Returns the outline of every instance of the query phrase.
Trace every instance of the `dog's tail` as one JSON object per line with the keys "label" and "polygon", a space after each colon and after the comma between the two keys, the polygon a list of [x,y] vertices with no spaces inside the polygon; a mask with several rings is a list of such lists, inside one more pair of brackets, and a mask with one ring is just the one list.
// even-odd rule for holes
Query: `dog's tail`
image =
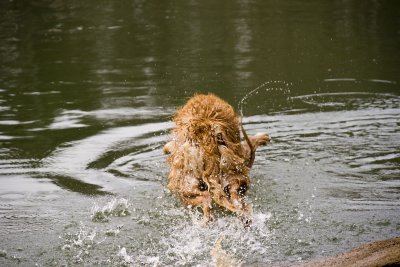
{"label": "dog's tail", "polygon": [[243,126],[242,120],[242,116],[241,115],[240,122],[241,128],[244,138],[250,149],[251,154],[250,155],[250,159],[248,165],[249,168],[251,168],[254,162],[255,156],[255,150],[251,143],[251,142]]}

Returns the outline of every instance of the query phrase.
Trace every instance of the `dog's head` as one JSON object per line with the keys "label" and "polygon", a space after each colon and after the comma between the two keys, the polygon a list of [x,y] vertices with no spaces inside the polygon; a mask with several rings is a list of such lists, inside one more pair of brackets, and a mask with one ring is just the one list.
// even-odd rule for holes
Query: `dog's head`
{"label": "dog's head", "polygon": [[220,170],[219,178],[221,187],[219,191],[215,194],[215,201],[221,206],[237,214],[241,217],[245,224],[249,224],[252,216],[252,206],[246,200],[246,194],[250,184],[249,173],[250,167],[245,159],[234,153],[231,149],[224,145],[219,145],[218,149],[219,149],[221,155],[219,168]]}

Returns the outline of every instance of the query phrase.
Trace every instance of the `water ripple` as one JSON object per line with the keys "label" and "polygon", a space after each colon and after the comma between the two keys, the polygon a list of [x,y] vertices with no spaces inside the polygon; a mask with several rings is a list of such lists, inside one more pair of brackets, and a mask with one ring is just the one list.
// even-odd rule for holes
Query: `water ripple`
{"label": "water ripple", "polygon": [[109,151],[114,151],[119,144],[140,138],[140,137],[166,129],[171,126],[169,122],[163,123],[154,123],[128,127],[113,128],[79,141],[68,143],[58,149],[48,157],[42,160],[44,170],[58,175],[62,175],[70,177],[92,184],[100,185],[108,189],[125,186],[129,180],[123,179],[117,179],[116,176],[101,169],[89,168],[90,165],[96,165],[96,162],[101,160]]}

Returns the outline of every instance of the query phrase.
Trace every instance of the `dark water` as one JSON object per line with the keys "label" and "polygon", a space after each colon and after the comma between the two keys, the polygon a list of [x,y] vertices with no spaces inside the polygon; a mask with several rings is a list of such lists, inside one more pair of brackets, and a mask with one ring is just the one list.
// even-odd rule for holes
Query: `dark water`
{"label": "dark water", "polygon": [[[84,1],[41,1],[3,0],[0,6],[0,266],[40,266],[109,265],[134,266],[212,266],[219,260],[232,260],[234,265],[259,265],[282,262],[292,263],[335,254],[365,242],[397,236],[400,232],[400,6],[398,1]],[[214,92],[237,108],[242,101],[245,127],[251,135],[266,130],[273,138],[272,145],[259,149],[252,173],[253,185],[248,196],[254,205],[255,216],[252,228],[245,230],[236,218],[219,211],[216,222],[207,228],[201,224],[201,214],[182,208],[178,200],[165,189],[168,170],[162,150],[174,110],[196,92]],[[214,247],[219,238],[222,249]],[[266,82],[259,90],[251,91]]]}

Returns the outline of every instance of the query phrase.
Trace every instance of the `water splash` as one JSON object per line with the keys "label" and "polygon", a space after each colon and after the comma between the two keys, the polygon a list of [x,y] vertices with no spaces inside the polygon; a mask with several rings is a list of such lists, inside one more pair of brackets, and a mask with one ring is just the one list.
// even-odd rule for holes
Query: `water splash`
{"label": "water splash", "polygon": [[106,205],[102,207],[100,207],[96,204],[92,207],[91,214],[91,218],[93,222],[107,222],[111,216],[116,217],[124,217],[130,215],[129,207],[130,205],[127,199],[123,198],[112,198]]}
{"label": "water splash", "polygon": [[286,93],[290,93],[290,88],[293,84],[289,82],[281,81],[277,80],[275,81],[267,81],[257,87],[249,92],[239,101],[238,105],[238,109],[241,117],[243,117],[243,106],[244,104],[251,96],[256,95],[261,91],[263,90],[267,92],[274,91],[274,90],[279,91]]}
{"label": "water splash", "polygon": [[[231,266],[239,266],[245,260],[259,260],[266,257],[267,249],[264,242],[272,236],[266,223],[272,215],[268,214],[258,213],[254,214],[252,227],[248,228],[244,228],[242,223],[235,217],[227,216],[219,218],[210,225],[204,225],[201,215],[197,212],[190,212],[189,219],[186,218],[180,222],[174,224],[170,229],[166,229],[164,236],[160,241],[164,255],[162,259],[165,264],[170,263],[179,266],[195,265],[200,266],[228,266],[230,262],[226,260],[229,256],[237,265],[229,265]],[[223,238],[224,249],[220,248],[217,240]]]}
{"label": "water splash", "polygon": [[93,244],[93,241],[96,236],[96,231],[92,229],[89,229],[83,225],[81,225],[79,231],[75,234],[67,233],[66,236],[66,244],[61,248],[64,250],[69,250],[73,247],[78,248],[88,247]]}
{"label": "water splash", "polygon": [[217,267],[231,267],[235,266],[239,267],[242,266],[242,261],[236,258],[235,256],[228,253],[222,248],[222,244],[221,243],[223,239],[223,235],[222,237],[218,238],[215,244],[215,247],[211,250],[210,255],[212,256],[214,265]]}
{"label": "water splash", "polygon": [[123,228],[123,225],[117,225],[115,229],[109,229],[105,232],[106,236],[116,236],[120,233],[122,228]]}
{"label": "water splash", "polygon": [[92,248],[94,244],[94,240],[97,234],[96,230],[87,228],[85,225],[81,224],[80,228],[78,232],[74,234],[68,233],[65,234],[65,243],[61,249],[66,252],[70,252],[74,254],[72,258],[75,263],[82,263],[86,257],[88,257]]}
{"label": "water splash", "polygon": [[113,261],[108,262],[113,264],[112,265],[132,267],[137,266],[150,266],[155,267],[160,266],[160,261],[158,256],[136,256],[130,255],[125,247],[121,247],[123,248],[120,248],[117,254],[117,258]]}
{"label": "water splash", "polygon": [[128,254],[125,247],[122,247],[120,251],[118,252],[117,256],[121,258],[122,262],[121,263],[122,266],[133,266],[134,260],[133,256],[128,255]]}

